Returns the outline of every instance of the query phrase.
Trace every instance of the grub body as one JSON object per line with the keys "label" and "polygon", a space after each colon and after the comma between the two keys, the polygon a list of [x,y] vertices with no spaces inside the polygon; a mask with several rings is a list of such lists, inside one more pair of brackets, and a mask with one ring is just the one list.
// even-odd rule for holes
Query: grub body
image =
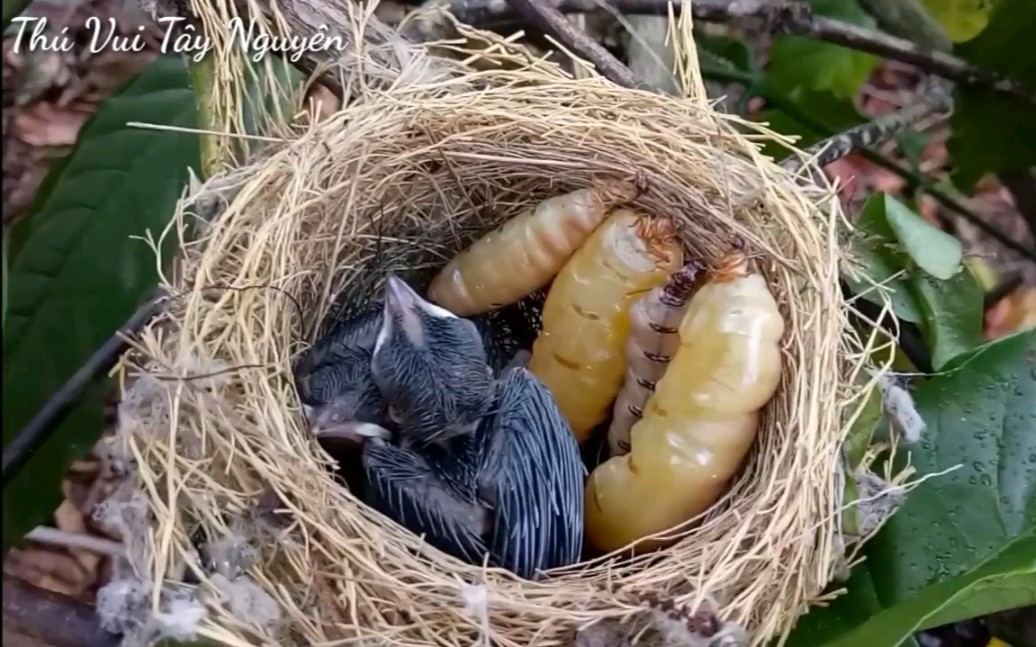
{"label": "grub body", "polygon": [[686,313],[690,298],[701,284],[703,265],[693,260],[669,278],[665,285],[653,289],[634,303],[630,311],[630,332],[625,349],[627,368],[622,388],[613,408],[613,416],[608,432],[608,442],[611,457],[629,453],[630,428],[643,416],[644,406],[663,376],[679,344],[678,328]]}
{"label": "grub body", "polygon": [[553,283],[543,308],[543,329],[533,346],[528,368],[551,392],[569,423],[578,441],[585,441],[593,428],[605,420],[622,385],[626,364],[624,349],[630,330],[629,310],[635,300],[649,290],[664,284],[670,274],[682,264],[682,251],[671,226],[626,209],[616,209],[562,269]]}
{"label": "grub body", "polygon": [[[679,330],[680,346],[646,406],[643,418],[632,427],[630,454],[611,458],[593,471],[586,492],[587,533],[593,544],[604,550],[614,550],[683,523],[705,511],[717,501],[744,460],[756,436],[761,408],[773,397],[780,379],[781,359],[779,343],[786,327],[763,276],[745,271],[743,262],[736,271],[702,287],[693,299]],[[637,542],[638,550],[672,543],[670,538]]]}
{"label": "grub body", "polygon": [[626,181],[603,184],[546,199],[480,239],[456,257],[433,280],[427,293],[431,301],[461,316],[480,314],[516,302],[549,283],[565,263],[603,220],[610,209],[636,197],[635,183]]}

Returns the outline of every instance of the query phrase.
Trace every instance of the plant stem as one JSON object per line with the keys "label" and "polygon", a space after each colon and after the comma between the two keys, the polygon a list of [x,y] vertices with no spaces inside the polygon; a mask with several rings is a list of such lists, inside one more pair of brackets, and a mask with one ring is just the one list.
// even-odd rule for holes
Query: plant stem
{"label": "plant stem", "polygon": [[79,549],[111,557],[118,557],[126,554],[123,544],[111,540],[82,533],[71,532],[44,526],[38,526],[24,536],[25,540],[73,549]]}
{"label": "plant stem", "polygon": [[200,128],[209,132],[200,135],[201,158],[200,162],[202,179],[209,179],[220,170],[222,158],[220,137],[215,133],[217,129],[215,110],[213,103],[213,87],[215,80],[215,57],[210,53],[205,56],[201,62],[196,62],[188,58],[187,63],[190,77],[196,100]]}
{"label": "plant stem", "polygon": [[630,88],[643,87],[628,67],[616,58],[602,46],[573,24],[552,4],[545,0],[507,0],[516,12],[559,41],[570,50],[593,63],[602,75],[618,85]]}

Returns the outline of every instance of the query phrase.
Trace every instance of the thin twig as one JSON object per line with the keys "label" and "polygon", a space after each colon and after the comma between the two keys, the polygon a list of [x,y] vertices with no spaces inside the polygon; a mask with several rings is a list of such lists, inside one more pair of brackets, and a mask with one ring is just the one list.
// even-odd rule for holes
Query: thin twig
{"label": "thin twig", "polygon": [[[999,242],[1005,247],[1036,263],[1036,251],[1007,236],[950,195],[936,187],[926,178],[902,166],[871,149],[865,147],[857,151],[864,159],[893,173],[906,181],[909,187],[924,192],[937,201],[940,205],[958,215]],[[788,98],[764,84],[760,85],[757,78],[749,73],[734,69],[720,69],[702,67],[703,76],[724,82],[740,84],[753,89],[757,95],[775,108],[784,112],[805,127],[822,136],[831,136],[834,131],[808,114]]]}
{"label": "thin twig", "polygon": [[107,340],[47,401],[39,411],[4,448],[2,480],[4,488],[54,432],[77,404],[88,387],[98,375],[110,370],[127,347],[126,336],[135,335],[148,322],[159,307],[160,298],[150,299],[133,314],[120,329]]}
{"label": "thin twig", "polygon": [[[1036,103],[1036,91],[1022,83],[992,71],[976,67],[948,53],[929,49],[908,40],[834,19],[813,15],[809,3],[785,0],[696,0],[692,5],[693,16],[700,21],[751,23],[771,33],[785,33],[827,42],[906,63],[928,72],[963,84],[987,86],[997,91],[1013,95],[1031,103]],[[591,12],[602,9],[629,14],[667,15],[670,0],[551,0],[536,3],[556,10],[559,14]],[[489,19],[507,19],[509,13],[507,3],[502,0],[455,0],[450,7],[451,13],[469,24],[484,24]],[[674,14],[679,15],[682,7],[679,1],[673,0]]]}
{"label": "thin twig", "polygon": [[1003,171],[998,174],[999,178],[1014,200],[1015,207],[1026,223],[1032,237],[1036,242],[1036,170],[1031,169]]}
{"label": "thin twig", "polygon": [[123,544],[104,538],[82,533],[70,532],[55,528],[43,526],[38,526],[24,536],[25,540],[72,549],[79,549],[111,557],[118,557],[125,556],[126,550]]}
{"label": "thin twig", "polygon": [[[805,152],[808,157],[815,159],[817,166],[825,166],[832,162],[846,157],[854,151],[870,148],[879,143],[892,138],[897,134],[931,115],[950,110],[950,96],[944,92],[936,92],[934,96],[919,103],[873,120],[832,136],[808,148]],[[797,157],[790,157],[781,164],[792,170],[798,170],[803,162]]]}
{"label": "thin twig", "polygon": [[507,0],[517,13],[559,41],[575,53],[593,63],[602,75],[618,85],[630,88],[644,87],[627,67],[602,46],[573,24],[556,8],[546,0]]}

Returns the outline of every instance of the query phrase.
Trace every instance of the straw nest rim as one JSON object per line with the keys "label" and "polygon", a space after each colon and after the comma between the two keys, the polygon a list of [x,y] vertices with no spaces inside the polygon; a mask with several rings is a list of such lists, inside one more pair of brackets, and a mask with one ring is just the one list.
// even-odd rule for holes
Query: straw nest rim
{"label": "straw nest rim", "polygon": [[[724,621],[747,628],[754,644],[785,633],[832,578],[841,553],[838,465],[841,442],[862,394],[851,384],[860,368],[860,343],[848,325],[838,281],[840,208],[830,189],[802,184],[759,152],[756,141],[779,138],[765,129],[713,111],[700,96],[683,101],[613,86],[597,78],[575,80],[539,62],[504,71],[469,71],[449,81],[373,92],[323,121],[297,128],[252,163],[218,175],[180,202],[172,235],[180,235],[178,273],[163,282],[172,297],[167,312],[143,333],[122,369],[128,380],[121,426],[153,515],[148,571],[163,578],[186,567],[207,580],[191,542],[247,535],[260,549],[248,573],[282,609],[281,633],[258,628],[214,601],[202,634],[232,644],[282,644],[285,636],[310,642],[375,639],[404,644],[468,644],[480,636],[502,645],[569,643],[576,628],[600,620],[629,620],[630,636],[649,624],[658,632],[695,630],[694,613],[708,603]],[[612,557],[558,571],[544,582],[521,581],[506,572],[467,565],[436,551],[356,500],[329,475],[327,455],[307,435],[291,375],[291,361],[313,336],[337,292],[374,286],[377,268],[423,278],[481,233],[543,198],[594,183],[623,179],[634,169],[646,175],[648,190],[632,203],[641,211],[675,219],[688,252],[710,260],[740,235],[771,286],[787,322],[781,387],[764,412],[756,447],[730,491],[678,545],[631,560]],[[259,500],[274,491],[287,515],[273,523]],[[207,224],[196,215],[215,199],[223,201],[219,217]],[[500,60],[515,67],[515,58],[501,48]]]}

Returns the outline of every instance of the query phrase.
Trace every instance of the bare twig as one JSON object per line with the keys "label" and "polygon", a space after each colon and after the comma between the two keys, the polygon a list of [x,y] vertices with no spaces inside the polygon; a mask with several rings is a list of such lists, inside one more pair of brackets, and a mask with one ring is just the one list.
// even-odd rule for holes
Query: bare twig
{"label": "bare twig", "polygon": [[1034,240],[1036,240],[1036,169],[1005,171],[998,174],[1001,181],[1013,197],[1016,208],[1025,221]]}
{"label": "bare twig", "polygon": [[[813,14],[809,3],[785,0],[697,0],[692,5],[693,16],[698,20],[712,22],[749,22],[772,33],[786,33],[831,43],[906,63],[928,72],[963,84],[987,86],[997,91],[1013,95],[1036,104],[1036,92],[1022,83],[991,71],[975,67],[948,53],[931,49],[899,37]],[[549,4],[560,13],[589,12],[602,8],[627,14],[652,14],[667,15],[669,0],[549,0]],[[489,18],[507,18],[508,9],[504,0],[455,0],[449,9],[460,19],[473,24],[484,23]],[[674,0],[674,12],[679,15],[682,5]]]}
{"label": "bare twig", "polygon": [[[934,90],[929,98],[921,103],[875,119],[869,122],[834,135],[812,146],[805,151],[808,156],[814,158],[819,166],[824,166],[847,156],[855,151],[872,147],[876,144],[892,138],[897,134],[931,115],[949,110],[951,102],[948,94],[940,90]],[[791,157],[781,164],[796,171],[801,165],[801,158]]]}
{"label": "bare twig", "polygon": [[59,426],[76,405],[83,394],[96,377],[108,371],[117,361],[127,347],[126,337],[137,334],[159,308],[161,297],[150,299],[135,312],[120,329],[113,334],[58,391],[54,393],[26,426],[3,449],[3,484],[5,488],[20,470]]}
{"label": "bare twig", "polygon": [[602,46],[573,24],[556,8],[546,0],[507,0],[515,11],[556,39],[575,53],[593,63],[602,75],[618,85],[630,88],[644,87],[628,68]]}
{"label": "bare twig", "polygon": [[952,48],[952,42],[940,23],[931,17],[926,8],[919,0],[860,0],[866,11],[877,20],[879,25],[884,31],[919,44],[931,51],[949,52]]}
{"label": "bare twig", "polygon": [[65,531],[60,529],[43,526],[39,526],[25,535],[24,540],[72,549],[79,549],[111,557],[117,557],[126,555],[125,547],[121,543],[87,534]]}

